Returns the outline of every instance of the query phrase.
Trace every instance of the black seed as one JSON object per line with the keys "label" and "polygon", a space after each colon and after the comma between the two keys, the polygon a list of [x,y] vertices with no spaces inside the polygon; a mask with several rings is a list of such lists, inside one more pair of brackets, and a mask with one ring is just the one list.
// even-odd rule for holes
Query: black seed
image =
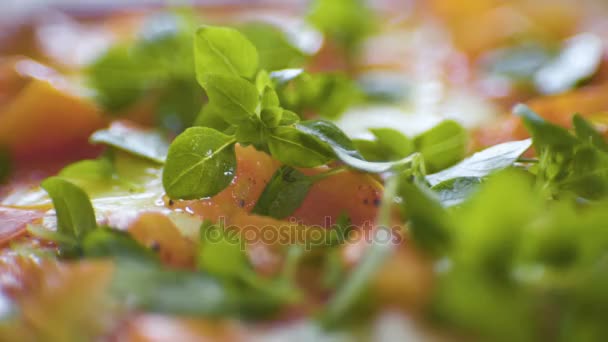
{"label": "black seed", "polygon": [[160,250],[160,245],[157,241],[153,241],[150,245],[150,249],[151,249],[156,252],[159,252]]}

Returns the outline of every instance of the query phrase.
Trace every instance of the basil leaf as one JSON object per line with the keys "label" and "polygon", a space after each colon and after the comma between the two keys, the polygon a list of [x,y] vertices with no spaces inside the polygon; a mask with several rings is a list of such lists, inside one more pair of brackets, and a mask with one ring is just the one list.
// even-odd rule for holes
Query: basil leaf
{"label": "basil leaf", "polygon": [[301,66],[306,60],[306,55],[289,41],[287,35],[278,27],[260,22],[253,22],[240,27],[239,30],[254,44],[257,49],[259,57],[259,69],[275,70]]}
{"label": "basil leaf", "polygon": [[532,136],[535,147],[540,150],[545,147],[550,146],[557,149],[567,149],[577,144],[578,140],[573,136],[564,128],[553,124],[545,120],[532,111],[530,108],[523,104],[519,104],[514,107],[513,112],[522,118],[525,126]]}
{"label": "basil leaf", "polygon": [[90,84],[95,91],[95,99],[99,103],[106,109],[111,112],[119,111],[132,104],[141,97],[148,87],[148,85],[160,77],[160,71],[154,69],[153,62],[149,60],[139,60],[132,50],[123,46],[117,46],[112,48],[98,59],[89,67],[87,75]]}
{"label": "basil leaf", "polygon": [[213,106],[222,112],[222,119],[231,124],[237,124],[255,115],[255,111],[258,104],[259,96],[256,87],[248,81],[240,77],[228,75],[212,74],[205,74],[201,81]]}
{"label": "basil leaf", "polygon": [[74,163],[67,166],[59,172],[59,176],[80,186],[80,182],[88,183],[94,185],[94,183],[104,183],[112,180],[115,170],[112,161],[107,157],[103,156],[97,159],[83,160]]}
{"label": "basil leaf", "polygon": [[41,183],[41,187],[47,192],[51,198],[56,211],[57,221],[57,230],[60,234],[71,237],[79,241],[87,234],[95,229],[97,225],[93,208],[89,198],[85,192],[75,185],[58,177],[49,177]]}
{"label": "basil leaf", "polygon": [[271,216],[278,219],[282,219],[290,215],[300,207],[307,194],[314,182],[312,179],[301,172],[288,166],[281,166],[274,174],[264,189],[252,211],[254,214]]}
{"label": "basil leaf", "polygon": [[344,48],[349,53],[355,53],[358,49],[366,37],[374,31],[377,24],[372,11],[366,4],[365,0],[316,0],[312,3],[308,18],[309,22],[326,35]]}
{"label": "basil leaf", "polygon": [[228,278],[238,278],[249,266],[248,262],[244,253],[243,246],[239,238],[237,229],[228,229],[222,225],[214,225],[210,220],[205,220],[200,227],[200,243],[197,256],[197,264],[198,268],[217,276]]}
{"label": "basil leaf", "polygon": [[302,73],[297,70],[290,69],[282,71],[282,74],[271,73],[271,77],[275,78],[277,85],[276,89],[283,107],[298,113],[312,112],[322,117],[332,118],[337,118],[349,107],[364,97],[357,84],[351,79],[345,75],[340,73],[318,73],[314,74]]}
{"label": "basil leaf", "polygon": [[376,138],[376,142],[390,154],[390,159],[400,159],[406,157],[414,152],[414,144],[410,139],[399,131],[389,128],[374,128],[369,129]]}
{"label": "basil leaf", "polygon": [[199,28],[196,32],[194,46],[196,74],[200,84],[204,86],[205,81],[204,76],[210,73],[221,75],[233,76],[250,78],[253,77],[258,68],[258,54],[254,45],[240,32],[232,28],[206,26]]}
{"label": "basil leaf", "polygon": [[376,139],[374,141],[364,140],[353,141],[358,151],[368,160],[373,161],[383,161],[401,159],[406,157],[414,152],[414,146],[412,140],[411,140],[400,132],[390,128],[376,128],[370,130]]}
{"label": "basil leaf", "polygon": [[340,149],[336,148],[334,151],[338,159],[350,167],[362,171],[370,173],[377,173],[377,174],[404,169],[411,166],[412,162],[418,157],[418,153],[415,153],[407,157],[400,160],[388,162],[372,162],[354,157]]}
{"label": "basil leaf", "polygon": [[431,188],[437,195],[439,202],[445,207],[455,206],[460,204],[469,198],[477,189],[482,180],[481,178],[475,177],[459,177],[449,179],[435,185]]}
{"label": "basil leaf", "polygon": [[109,128],[94,132],[89,139],[91,143],[98,144],[105,144],[160,164],[164,163],[167,153],[169,147],[169,143],[163,134],[155,130],[143,130],[139,128],[130,127],[119,123],[114,123]]}
{"label": "basil leaf", "polygon": [[157,119],[162,126],[177,132],[191,124],[193,118],[188,106],[200,105],[202,99],[200,92],[196,92],[196,80],[194,75],[193,36],[196,22],[192,16],[182,13],[160,13],[147,19],[135,40],[129,46],[117,45],[112,47],[88,68],[87,79],[94,91],[96,100],[109,112],[118,112],[133,104],[145,96],[156,96],[160,94],[160,106]]}
{"label": "basil leaf", "polygon": [[152,263],[133,260],[119,260],[113,278],[110,288],[111,295],[120,303],[124,303],[137,309],[147,311],[180,315],[191,315],[215,317],[219,317],[238,313],[239,303],[235,293],[229,290],[227,285],[222,284],[219,280],[205,274],[192,272],[166,269]]}
{"label": "basil leaf", "polygon": [[335,124],[325,120],[310,120],[306,121],[302,121],[294,126],[301,132],[308,134],[317,138],[321,141],[326,143],[335,149],[339,149],[345,153],[354,157],[362,158],[352,142]]}
{"label": "basil leaf", "polygon": [[300,121],[300,117],[295,113],[288,110],[283,110],[280,121],[279,122],[279,126],[289,126],[297,123]]}
{"label": "basil leaf", "polygon": [[141,245],[131,237],[129,233],[106,227],[100,227],[88,233],[84,238],[82,242],[82,247],[84,256],[94,258],[107,257],[133,259],[155,263],[158,262],[156,254],[151,250]]}
{"label": "basil leaf", "polygon": [[487,176],[493,172],[507,167],[511,165],[527,150],[532,146],[531,138],[519,141],[514,141],[495,145],[476,153],[457,164],[449,168],[427,176],[426,179],[432,187],[433,186],[451,179],[462,178],[482,178]]}
{"label": "basil leaf", "polygon": [[268,147],[272,156],[276,159],[290,166],[299,167],[313,167],[325,164],[333,159],[333,154],[328,146],[316,138],[293,127],[285,126],[274,128],[268,139]]}
{"label": "basil leaf", "polygon": [[177,199],[193,199],[212,196],[224,189],[234,178],[236,166],[236,158],[234,148],[235,141],[234,137],[226,135],[210,128],[202,127],[193,127],[186,130],[175,139],[169,148],[166,162],[162,177],[164,188],[170,198]]}
{"label": "basil leaf", "polygon": [[325,143],[331,148],[338,159],[350,167],[363,171],[373,173],[381,173],[407,165],[411,163],[412,156],[407,157],[397,161],[391,162],[372,162],[364,160],[355,147],[353,143],[339,128],[329,121],[321,120],[310,120],[301,122],[295,125],[296,129],[306,134],[316,138],[320,141]]}
{"label": "basil leaf", "polygon": [[447,214],[440,204],[434,193],[428,189],[417,184],[406,181],[401,181],[399,188],[399,195],[403,197],[402,210],[410,221],[409,230],[414,241],[425,249],[435,254],[440,254],[445,253],[451,238],[451,231],[450,222]]}
{"label": "basil leaf", "polygon": [[599,149],[603,151],[608,152],[608,145],[601,134],[587,121],[579,114],[575,114],[573,118],[573,124],[575,131],[577,137],[583,141],[587,141]]}
{"label": "basil leaf", "polygon": [[279,126],[283,118],[284,109],[278,107],[273,107],[269,108],[266,108],[262,110],[260,114],[260,118],[264,125],[269,128],[274,128]]}
{"label": "basil leaf", "polygon": [[12,163],[10,153],[6,147],[0,146],[0,184],[2,184],[6,181],[7,181],[11,173],[12,165]]}
{"label": "basil leaf", "polygon": [[450,166],[465,158],[468,140],[468,132],[460,125],[456,122],[451,120],[446,120],[429,130],[414,138],[415,149],[423,155],[427,171],[430,172],[435,172]]}
{"label": "basil leaf", "polygon": [[224,131],[229,128],[230,125],[224,120],[221,109],[217,107],[212,103],[208,103],[203,106],[195,121],[194,126],[208,127],[220,131]]}

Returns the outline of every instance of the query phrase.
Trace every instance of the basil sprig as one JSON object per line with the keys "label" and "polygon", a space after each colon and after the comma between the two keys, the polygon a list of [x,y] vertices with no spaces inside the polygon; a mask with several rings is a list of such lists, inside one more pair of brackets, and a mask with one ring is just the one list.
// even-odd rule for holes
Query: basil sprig
{"label": "basil sprig", "polygon": [[204,127],[193,127],[180,134],[170,146],[163,174],[163,184],[168,196],[175,199],[192,199],[213,196],[229,185],[235,175],[236,161],[234,145],[252,146],[271,155],[275,159],[290,167],[316,167],[338,159],[354,169],[376,173],[385,172],[410,162],[409,158],[388,162],[369,162],[361,156],[350,139],[335,125],[324,120],[301,121],[298,115],[282,107],[272,79],[266,70],[258,70],[258,53],[254,45],[240,32],[231,28],[203,26],[195,34],[194,48],[197,79],[208,95],[209,100],[196,122]]}

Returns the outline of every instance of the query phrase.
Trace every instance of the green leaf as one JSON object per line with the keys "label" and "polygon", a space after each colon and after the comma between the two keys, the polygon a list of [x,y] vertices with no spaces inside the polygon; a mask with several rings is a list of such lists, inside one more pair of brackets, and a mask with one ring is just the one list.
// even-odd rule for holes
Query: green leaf
{"label": "green leaf", "polygon": [[333,119],[338,117],[347,109],[362,98],[362,93],[357,84],[351,79],[345,75],[340,73],[322,73],[310,74],[301,72],[299,69],[289,69],[278,72],[272,72],[271,76],[275,81],[277,85],[276,89],[283,107],[298,113],[303,113],[312,112],[320,116]]}
{"label": "green leaf", "polygon": [[141,245],[126,232],[107,227],[100,227],[88,233],[82,242],[83,253],[85,257],[96,258],[110,257],[115,258],[123,258],[133,260],[137,260],[156,263],[159,260],[153,251]]}
{"label": "green leaf", "polygon": [[414,152],[414,147],[413,142],[399,131],[389,128],[376,128],[370,130],[376,139],[374,141],[366,140],[362,140],[354,141],[355,146],[360,153],[368,160],[373,161],[387,161],[401,159],[406,157]]}
{"label": "green leaf", "polygon": [[231,124],[237,124],[254,116],[259,99],[258,93],[256,87],[248,81],[243,78],[229,75],[213,74],[205,74],[202,78],[201,82],[206,91],[210,101],[213,105],[221,114],[222,119]]}
{"label": "green leaf", "polygon": [[[94,97],[104,108],[111,112],[116,112],[124,109],[146,96],[158,91],[162,94],[167,94],[184,82],[191,84],[195,83],[192,39],[195,25],[192,16],[171,13],[161,13],[148,18],[145,22],[135,41],[129,46],[115,45],[93,63],[87,70],[87,81],[95,92]],[[188,92],[182,91],[182,101],[175,101],[173,96],[161,95],[163,106],[159,119],[162,124],[165,120],[164,113],[171,113],[180,112],[180,126],[190,124],[187,114],[183,113],[184,104],[200,101],[200,94],[192,92],[193,86],[188,87],[192,90]],[[189,94],[193,98],[186,98]]]}
{"label": "green leaf", "polygon": [[238,313],[239,305],[237,294],[230,291],[228,287],[215,278],[205,274],[185,271],[164,269],[154,264],[147,262],[139,262],[135,260],[118,261],[110,289],[110,293],[117,301],[140,310],[177,315],[192,315],[210,317],[220,317]]}
{"label": "green leaf", "polygon": [[316,138],[293,127],[286,126],[282,126],[274,129],[268,139],[268,145],[271,155],[276,159],[290,166],[297,167],[313,167],[322,165],[327,163],[333,159],[333,154],[328,146]]}
{"label": "green leaf", "polygon": [[311,5],[310,12],[307,19],[317,28],[326,35],[342,46],[348,53],[354,53],[360,46],[365,38],[375,30],[376,22],[372,10],[366,4],[365,0],[315,0]]}
{"label": "green leaf", "polygon": [[539,149],[549,146],[556,149],[569,148],[577,144],[578,140],[573,136],[564,128],[553,124],[545,120],[532,111],[530,108],[523,104],[519,104],[514,107],[513,112],[522,118],[525,126],[532,136],[535,147]]}
{"label": "green leaf", "polygon": [[608,153],[599,147],[595,135],[590,133],[579,119],[573,119],[577,122],[578,128],[577,133],[580,137],[572,135],[564,128],[551,123],[540,117],[523,104],[515,107],[514,112],[522,117],[524,123],[532,135],[535,147],[539,155],[539,163],[534,169],[537,176],[537,180],[543,190],[548,190],[547,196],[557,196],[562,192],[566,191],[588,199],[598,199],[608,194]]}
{"label": "green leaf", "polygon": [[186,130],[175,139],[169,148],[167,159],[163,173],[163,186],[169,197],[175,199],[193,199],[212,196],[218,193],[228,186],[234,177],[236,169],[236,158],[234,148],[235,138],[206,127],[193,127]]}
{"label": "green leaf", "polygon": [[159,97],[156,112],[156,123],[162,128],[172,133],[178,134],[187,128],[193,125],[204,102],[204,93],[195,79],[181,80],[172,80],[167,82]]}
{"label": "green leaf", "polygon": [[280,121],[279,122],[279,126],[289,126],[297,123],[300,121],[300,117],[295,113],[288,110],[283,110]]}
{"label": "green leaf", "polygon": [[71,237],[79,241],[87,234],[95,229],[97,225],[95,218],[95,214],[89,198],[85,192],[75,185],[58,177],[50,177],[42,182],[41,187],[46,190],[51,198],[56,211],[57,221],[58,233]]}
{"label": "green leaf", "polygon": [[[278,107],[272,107],[270,108],[266,108],[262,110],[260,114],[260,118],[264,125],[269,128],[274,128],[279,126],[283,118],[284,109]],[[283,121],[286,122],[288,121]]]}
{"label": "green leaf", "polygon": [[370,130],[375,137],[378,144],[389,152],[392,159],[400,159],[406,157],[414,152],[414,146],[413,142],[399,131],[389,128],[372,128]]}
{"label": "green leaf", "polygon": [[259,56],[259,69],[275,70],[295,67],[300,66],[306,61],[306,55],[289,41],[287,35],[278,27],[260,22],[255,22],[246,24],[238,29],[256,46]]}
{"label": "green leaf", "polygon": [[430,251],[435,254],[442,254],[446,252],[450,242],[452,229],[450,225],[449,216],[442,207],[432,191],[415,183],[404,180],[400,182],[399,193],[403,199],[402,210],[410,221],[409,230],[412,237],[415,242],[426,250]]}
{"label": "green leaf", "polygon": [[333,123],[325,120],[310,120],[299,122],[295,127],[300,131],[315,137],[331,146],[332,148],[341,150],[345,153],[354,157],[362,158],[354,146],[351,140]]}
{"label": "green leaf", "polygon": [[88,72],[89,83],[95,91],[95,98],[104,108],[112,112],[120,110],[132,104],[143,95],[149,85],[159,78],[159,71],[153,69],[152,61],[139,61],[129,47],[117,46],[112,48],[97,60],[89,67]]}
{"label": "green leaf", "polygon": [[347,165],[355,169],[372,173],[381,173],[402,168],[412,163],[413,154],[407,157],[396,161],[388,162],[371,162],[364,159],[360,154],[351,140],[334,124],[328,121],[322,120],[311,120],[298,123],[295,127],[301,132],[314,137],[320,141],[325,143],[331,148],[338,159]]}
{"label": "green leaf", "polygon": [[594,128],[592,124],[585,120],[580,114],[573,115],[573,124],[575,131],[577,137],[583,141],[587,141],[599,149],[608,152],[608,144],[605,140],[603,136]]}
{"label": "green leaf", "polygon": [[249,78],[253,77],[258,68],[258,53],[255,46],[241,33],[235,29],[222,27],[203,26],[196,31],[194,44],[195,56],[195,63],[197,78],[202,86],[205,84],[205,75],[212,73],[218,75],[223,75]]}
{"label": "green leaf", "polygon": [[460,125],[456,122],[451,120],[446,120],[429,130],[414,138],[414,144],[417,150],[423,155],[428,172],[435,172],[448,167],[460,161],[465,157],[468,141],[468,132]]}
{"label": "green leaf", "polygon": [[197,264],[198,268],[217,276],[228,278],[238,278],[245,270],[250,268],[249,264],[244,252],[243,245],[240,240],[237,230],[224,227],[222,224],[215,225],[210,220],[205,220],[200,227],[200,241],[197,258]]}
{"label": "green leaf", "polygon": [[194,123],[194,126],[208,127],[220,131],[224,131],[229,128],[229,124],[224,120],[221,109],[216,107],[213,103],[208,103],[203,106]]}
{"label": "green leaf", "polygon": [[482,179],[477,177],[459,177],[457,178],[452,178],[444,181],[433,186],[432,189],[436,194],[442,206],[447,207],[458,205],[467,200],[478,188],[478,186],[482,183]]}
{"label": "green leaf", "polygon": [[89,139],[92,144],[105,144],[160,164],[164,163],[166,158],[167,152],[169,147],[169,143],[165,136],[159,131],[149,129],[145,130],[140,128],[132,127],[120,123],[111,125],[108,129],[99,130],[93,133]]}
{"label": "green leaf", "polygon": [[11,158],[10,153],[6,147],[0,146],[0,184],[2,184],[7,180],[11,173],[12,169],[12,162]]}
{"label": "green leaf", "polygon": [[88,185],[95,186],[99,184],[99,183],[106,184],[112,180],[115,172],[113,164],[109,157],[103,156],[97,159],[82,160],[69,165],[60,171],[58,175],[63,178],[80,186]]}
{"label": "green leaf", "polygon": [[281,166],[274,174],[264,189],[251,213],[270,216],[278,219],[282,219],[292,214],[296,209],[300,207],[308,192],[314,182],[312,178],[305,175],[301,172],[288,166]]}
{"label": "green leaf", "polygon": [[262,101],[261,102],[262,108],[267,108],[278,107],[280,104],[278,96],[276,92],[272,87],[268,86],[267,85],[261,93],[262,97]]}
{"label": "green leaf", "polygon": [[449,168],[427,176],[426,180],[433,186],[451,179],[462,178],[483,178],[496,171],[510,166],[526,151],[531,147],[531,139],[524,139],[526,140],[508,142],[492,146],[474,154],[457,164]]}

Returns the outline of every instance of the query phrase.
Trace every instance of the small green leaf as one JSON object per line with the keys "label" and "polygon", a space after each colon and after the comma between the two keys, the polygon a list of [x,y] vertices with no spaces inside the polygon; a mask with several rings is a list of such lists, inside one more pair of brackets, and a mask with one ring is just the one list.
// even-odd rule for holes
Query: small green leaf
{"label": "small green leaf", "polygon": [[252,117],[247,120],[240,123],[236,128],[235,137],[238,142],[243,145],[247,145],[252,144],[255,146],[259,146],[265,142],[268,133],[264,126],[263,122],[256,117]]}
{"label": "small green leaf", "polygon": [[222,119],[231,124],[237,124],[255,115],[256,108],[259,100],[259,96],[256,87],[248,81],[240,77],[236,76],[216,74],[205,74],[202,79],[202,83],[212,104],[221,114]]}
{"label": "small green leaf", "polygon": [[532,136],[535,147],[539,149],[549,146],[560,149],[563,148],[568,148],[578,143],[577,139],[573,136],[564,128],[553,124],[540,117],[527,106],[523,104],[519,104],[514,107],[513,112],[522,118],[525,126]]}
{"label": "small green leaf", "polygon": [[452,178],[437,184],[431,188],[437,195],[438,199],[442,205],[442,206],[447,207],[458,205],[467,200],[477,189],[482,180],[481,178],[475,177],[460,177],[456,178]]}
{"label": "small green leaf", "polygon": [[228,129],[229,125],[223,117],[221,109],[216,107],[213,103],[208,103],[203,106],[195,121],[194,126],[208,127],[220,131],[224,131]]}
{"label": "small green leaf", "polygon": [[287,110],[283,110],[282,114],[281,115],[281,120],[279,121],[279,125],[282,126],[289,126],[297,123],[300,121],[300,117],[295,113],[291,111]]}
{"label": "small green leaf", "polygon": [[389,151],[392,159],[400,159],[406,157],[414,152],[414,144],[410,139],[399,131],[389,128],[372,128],[370,130],[375,137],[378,144],[383,148]]}
{"label": "small green leaf", "polygon": [[445,253],[451,238],[451,230],[449,218],[447,214],[440,204],[434,193],[426,188],[404,180],[400,184],[399,189],[399,193],[403,198],[402,210],[408,218],[410,222],[409,228],[414,241],[425,249],[437,254]]}
{"label": "small green leaf", "polygon": [[457,164],[449,168],[427,176],[426,180],[433,186],[451,179],[462,178],[483,178],[496,171],[510,166],[526,151],[531,147],[531,139],[524,139],[526,140],[508,142],[492,146],[477,153]]}
{"label": "small green leaf", "polygon": [[372,10],[368,7],[365,0],[316,0],[311,3],[311,8],[308,19],[313,25],[326,35],[342,46],[349,53],[355,53],[362,43],[365,38],[375,29],[376,25]]}
{"label": "small green leaf", "polygon": [[97,258],[110,257],[117,258],[134,259],[151,262],[157,262],[157,256],[149,249],[141,245],[131,237],[129,233],[106,227],[100,227],[88,233],[82,242],[83,253],[85,257]]}
{"label": "small green leaf", "polygon": [[238,235],[238,231],[233,229],[228,229],[222,225],[214,225],[210,220],[205,220],[200,227],[200,244],[198,248],[197,263],[198,268],[214,275],[226,278],[238,278],[249,266],[248,262],[244,253],[243,246]]}
{"label": "small green leaf", "polygon": [[250,78],[253,77],[258,68],[258,53],[255,46],[240,32],[232,28],[205,26],[200,28],[196,31],[194,44],[195,56],[195,63],[197,78],[203,86],[205,82],[204,76],[210,73],[221,75],[225,75]]}
{"label": "small green leaf", "polygon": [[278,96],[275,90],[269,86],[266,86],[263,91],[262,94],[262,100],[261,102],[262,108],[267,108],[278,107],[280,104]]}
{"label": "small green leaf", "polygon": [[316,138],[293,127],[286,126],[282,126],[274,129],[271,134],[268,141],[268,146],[272,156],[287,165],[297,167],[313,167],[322,165],[327,163],[333,159],[333,154],[328,146]]}
{"label": "small green leaf", "polygon": [[252,213],[270,216],[278,219],[282,219],[292,214],[296,209],[300,207],[314,181],[309,177],[305,175],[301,172],[288,166],[282,166],[275,172],[265,188],[252,211]]}
{"label": "small green leaf", "polygon": [[331,146],[332,148],[341,150],[345,153],[354,157],[362,158],[354,146],[351,140],[333,123],[325,120],[308,120],[296,124],[296,128],[302,132],[315,137]]}
{"label": "small green leaf", "polygon": [[58,233],[71,237],[77,240],[83,239],[85,235],[94,230],[97,226],[95,215],[92,205],[89,198],[85,192],[75,185],[58,177],[50,177],[42,182],[41,187],[46,190],[51,198],[56,211],[57,221]]}
{"label": "small green leaf", "polygon": [[448,167],[460,161],[465,157],[468,143],[468,131],[455,121],[447,120],[414,138],[414,144],[417,150],[423,155],[428,172],[435,172]]}
{"label": "small green leaf", "polygon": [[300,66],[306,61],[306,57],[302,51],[290,43],[287,36],[279,27],[259,22],[253,22],[240,27],[239,30],[256,46],[259,56],[259,69],[274,70]]}
{"label": "small green leaf", "polygon": [[103,156],[97,159],[82,160],[69,165],[60,171],[58,175],[63,178],[72,182],[78,183],[83,182],[94,185],[97,183],[105,183],[112,180],[114,173],[114,167],[110,158]]}
{"label": "small green leaf", "polygon": [[273,128],[277,127],[281,123],[284,111],[281,107],[272,107],[270,108],[266,108],[262,110],[260,114],[260,118],[264,125],[269,128]]}
{"label": "small green leaf", "polygon": [[89,139],[91,143],[98,144],[105,144],[160,164],[164,163],[168,151],[169,143],[165,136],[157,130],[144,130],[140,128],[132,127],[119,123],[115,123],[108,128],[94,132]]}
{"label": "small green leaf", "polygon": [[234,148],[235,138],[206,127],[192,127],[183,132],[174,140],[169,149],[166,163],[163,173],[163,185],[169,197],[175,199],[193,199],[212,196],[218,193],[228,186],[234,177],[236,166],[236,158]]}
{"label": "small green leaf", "polygon": [[573,118],[573,124],[577,137],[583,141],[587,141],[596,147],[603,151],[608,152],[608,145],[601,134],[594,128],[592,124],[585,120],[580,114],[576,114]]}
{"label": "small green leaf", "polygon": [[136,260],[119,260],[113,278],[110,288],[110,294],[120,303],[145,311],[179,315],[195,315],[209,317],[219,317],[238,314],[238,309],[245,309],[238,304],[243,304],[237,294],[231,290],[219,280],[209,275],[195,272],[165,269],[155,264]]}

